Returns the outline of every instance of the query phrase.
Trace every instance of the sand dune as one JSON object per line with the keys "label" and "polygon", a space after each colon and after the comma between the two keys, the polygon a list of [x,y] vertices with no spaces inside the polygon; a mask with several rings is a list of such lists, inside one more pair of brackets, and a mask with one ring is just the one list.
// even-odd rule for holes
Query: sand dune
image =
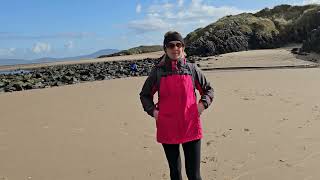
{"label": "sand dune", "polygon": [[[12,180],[19,179],[78,180],[96,179],[125,180],[123,179],[148,180],[169,179],[169,173],[162,147],[155,140],[155,121],[142,110],[138,94],[146,77],[128,78],[77,84],[71,86],[67,86],[0,94],[0,179]],[[220,71],[204,72],[215,88],[216,98],[212,106],[203,113],[204,137],[202,143],[202,169],[203,179],[234,180],[316,180],[320,179],[320,173],[318,169],[320,158],[319,128],[320,124],[320,103],[319,86],[320,68],[312,69],[280,69],[249,71]]]}

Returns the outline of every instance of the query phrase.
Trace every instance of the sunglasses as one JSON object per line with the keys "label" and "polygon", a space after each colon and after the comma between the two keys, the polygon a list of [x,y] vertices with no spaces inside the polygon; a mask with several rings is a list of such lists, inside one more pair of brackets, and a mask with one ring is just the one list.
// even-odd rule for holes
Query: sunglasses
{"label": "sunglasses", "polygon": [[177,48],[179,48],[183,47],[183,44],[179,42],[177,43],[169,43],[165,46],[170,49],[174,49],[176,45]]}

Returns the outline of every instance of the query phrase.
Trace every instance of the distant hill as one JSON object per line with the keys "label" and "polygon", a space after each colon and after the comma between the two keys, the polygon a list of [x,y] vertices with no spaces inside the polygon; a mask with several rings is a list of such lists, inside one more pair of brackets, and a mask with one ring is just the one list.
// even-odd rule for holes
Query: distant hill
{"label": "distant hill", "polygon": [[250,13],[244,13],[237,15],[233,15],[226,16],[211,24],[203,28],[199,28],[185,36],[186,48],[186,53],[190,55],[207,56],[246,50],[253,49],[260,49],[280,47],[290,43],[301,43],[309,37],[312,30],[320,26],[320,5],[291,6],[289,5],[280,5],[271,9],[266,8],[254,14]]}
{"label": "distant hill", "polygon": [[88,55],[78,56],[72,57],[62,58],[60,59],[67,60],[74,60],[87,59],[91,59],[96,58],[102,55],[111,54],[119,52],[119,50],[113,49],[103,49]]}
{"label": "distant hill", "polygon": [[27,64],[32,63],[31,60],[15,59],[0,59],[0,66],[7,65],[23,64]]}
{"label": "distant hill", "polygon": [[102,55],[110,54],[114,53],[119,52],[119,50],[113,49],[102,49],[104,50],[100,50],[91,54],[79,56],[69,57],[58,58],[46,57],[41,58],[37,59],[30,60],[18,59],[0,59],[0,65],[11,65],[22,64],[41,63],[51,62],[64,61],[69,61],[85,59],[92,59]]}
{"label": "distant hill", "polygon": [[142,46],[131,48],[127,50],[125,50],[111,54],[102,55],[97,58],[100,58],[109,57],[118,56],[129,55],[145,53],[160,51],[164,50],[163,49],[163,47],[159,45],[154,45],[150,46]]}

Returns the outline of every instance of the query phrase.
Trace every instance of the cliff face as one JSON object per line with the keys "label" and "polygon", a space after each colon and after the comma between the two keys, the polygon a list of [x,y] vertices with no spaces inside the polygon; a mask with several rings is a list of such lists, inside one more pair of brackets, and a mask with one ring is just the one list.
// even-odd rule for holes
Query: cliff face
{"label": "cliff face", "polygon": [[304,42],[302,47],[302,51],[311,52],[313,52],[320,53],[320,25],[318,28],[313,30]]}
{"label": "cliff face", "polygon": [[313,29],[317,28],[320,24],[320,6],[318,5],[295,6],[285,5],[281,5],[270,9],[266,8],[254,14],[248,13],[244,13],[232,16],[226,16],[211,24],[203,28],[200,28],[188,34],[185,39],[186,43],[186,51],[188,55],[207,56],[251,49],[260,49],[281,47],[282,46],[289,43],[301,43],[309,37]]}

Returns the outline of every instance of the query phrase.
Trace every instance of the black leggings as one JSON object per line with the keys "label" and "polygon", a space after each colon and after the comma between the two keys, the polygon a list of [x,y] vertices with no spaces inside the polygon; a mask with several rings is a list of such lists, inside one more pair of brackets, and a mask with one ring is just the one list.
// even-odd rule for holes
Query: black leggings
{"label": "black leggings", "polygon": [[[200,166],[201,152],[200,154],[201,148],[201,139],[185,143],[182,144],[183,149],[185,158],[185,167],[188,180],[201,180],[200,170]],[[169,166],[170,170],[170,174],[171,180],[182,180],[181,169],[181,161],[180,157],[179,144],[162,144],[162,145],[164,149]]]}

